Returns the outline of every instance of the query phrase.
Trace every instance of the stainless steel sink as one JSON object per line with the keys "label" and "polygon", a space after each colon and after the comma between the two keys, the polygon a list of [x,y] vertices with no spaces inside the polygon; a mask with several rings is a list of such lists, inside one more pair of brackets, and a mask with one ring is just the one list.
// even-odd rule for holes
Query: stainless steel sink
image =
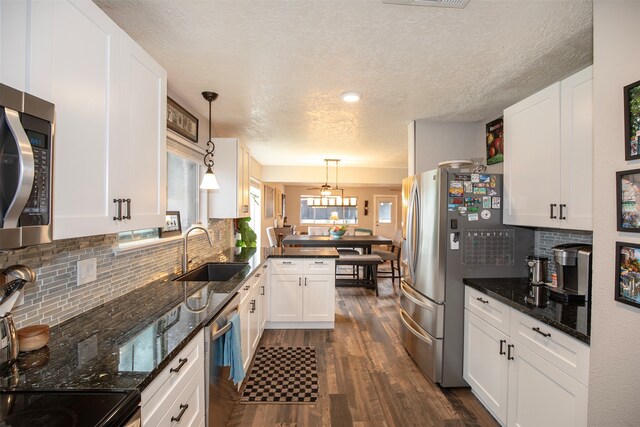
{"label": "stainless steel sink", "polygon": [[247,263],[207,263],[176,278],[172,281],[228,281],[240,271],[249,264]]}

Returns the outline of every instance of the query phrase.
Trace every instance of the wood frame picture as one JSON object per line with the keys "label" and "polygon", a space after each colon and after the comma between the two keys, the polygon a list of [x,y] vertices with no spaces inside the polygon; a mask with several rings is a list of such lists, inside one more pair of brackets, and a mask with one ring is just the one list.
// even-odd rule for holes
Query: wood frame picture
{"label": "wood frame picture", "polygon": [[165,224],[160,230],[160,237],[164,238],[178,235],[182,235],[180,212],[178,211],[167,211],[166,214]]}
{"label": "wood frame picture", "polygon": [[169,97],[167,97],[167,127],[178,134],[195,143],[198,143],[198,120],[194,115],[190,113],[176,102]]}
{"label": "wood frame picture", "polygon": [[625,160],[631,160],[640,159],[640,80],[624,87],[624,110],[625,132]]}
{"label": "wood frame picture", "polygon": [[487,165],[502,163],[504,159],[503,117],[500,117],[486,124],[486,160]]}
{"label": "wood frame picture", "polygon": [[617,230],[628,232],[640,232],[640,169],[625,171],[620,171],[616,173],[616,189],[617,211]]}
{"label": "wood frame picture", "polygon": [[640,245],[634,243],[616,242],[616,263],[615,300],[635,307],[640,308]]}
{"label": "wood frame picture", "polygon": [[265,185],[265,218],[273,218],[274,214],[274,208],[275,188]]}

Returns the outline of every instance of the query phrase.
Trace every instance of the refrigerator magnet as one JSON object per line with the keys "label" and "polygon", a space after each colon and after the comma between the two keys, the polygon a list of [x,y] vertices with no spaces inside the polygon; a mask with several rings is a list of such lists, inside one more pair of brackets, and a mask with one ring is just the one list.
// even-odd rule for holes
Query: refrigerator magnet
{"label": "refrigerator magnet", "polygon": [[464,192],[467,193],[473,193],[473,183],[469,181],[465,181],[467,182],[464,182]]}
{"label": "refrigerator magnet", "polygon": [[492,197],[492,206],[490,206],[494,209],[500,209],[501,207],[501,198],[499,197]]}
{"label": "refrigerator magnet", "polygon": [[491,215],[491,212],[488,210],[486,209],[481,211],[480,215],[482,219],[486,220],[490,219]]}
{"label": "refrigerator magnet", "polygon": [[471,221],[478,221],[478,213],[470,213],[468,216],[468,220]]}
{"label": "refrigerator magnet", "polygon": [[484,209],[488,209],[491,208],[492,204],[492,202],[491,197],[487,196],[484,196],[482,199],[482,205]]}
{"label": "refrigerator magnet", "polygon": [[473,194],[482,195],[486,195],[487,193],[487,189],[483,187],[482,188],[474,187],[474,189]]}
{"label": "refrigerator magnet", "polygon": [[464,215],[466,215],[467,209],[467,208],[463,206],[459,206],[461,207],[458,207],[459,214]]}
{"label": "refrigerator magnet", "polygon": [[479,178],[479,182],[484,183],[485,183],[489,184],[491,180],[491,176],[489,175],[480,175]]}
{"label": "refrigerator magnet", "polygon": [[480,175],[478,174],[472,174],[471,177],[471,182],[474,183],[479,183],[480,181]]}
{"label": "refrigerator magnet", "polygon": [[496,196],[498,195],[497,191],[493,189],[489,189],[487,194],[490,196]]}
{"label": "refrigerator magnet", "polygon": [[491,176],[490,182],[490,186],[491,188],[495,188],[496,186],[496,178],[495,176]]}
{"label": "refrigerator magnet", "polygon": [[448,211],[451,211],[452,212],[458,209],[459,205],[455,204],[448,204]]}
{"label": "refrigerator magnet", "polygon": [[463,186],[462,182],[458,181],[451,181],[449,185],[449,196],[454,197],[459,197],[463,195]]}

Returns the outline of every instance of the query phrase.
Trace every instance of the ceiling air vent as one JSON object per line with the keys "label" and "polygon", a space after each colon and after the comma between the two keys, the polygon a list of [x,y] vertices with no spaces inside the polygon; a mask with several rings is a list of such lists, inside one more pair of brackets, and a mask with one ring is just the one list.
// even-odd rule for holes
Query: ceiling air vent
{"label": "ceiling air vent", "polygon": [[416,6],[437,7],[446,8],[464,8],[470,0],[382,0],[382,3],[391,4],[403,5]]}

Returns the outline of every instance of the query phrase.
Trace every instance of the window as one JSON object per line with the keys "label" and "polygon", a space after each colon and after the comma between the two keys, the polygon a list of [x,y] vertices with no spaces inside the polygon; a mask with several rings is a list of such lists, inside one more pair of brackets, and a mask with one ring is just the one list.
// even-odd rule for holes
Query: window
{"label": "window", "polygon": [[340,224],[358,224],[358,218],[357,199],[354,206],[310,206],[308,202],[316,196],[302,195],[300,198],[300,220],[301,224],[332,224],[334,221],[330,219],[332,212],[337,212],[340,220],[334,222]]}
{"label": "window", "polygon": [[167,211],[180,211],[181,225],[183,231],[187,230],[190,226],[198,222],[199,190],[199,166],[193,160],[168,152],[167,167]]}
{"label": "window", "polygon": [[[190,226],[198,222],[199,206],[199,164],[189,158],[181,156],[172,152],[167,152],[167,211],[180,211],[181,225],[183,231],[187,230]],[[160,236],[157,228],[122,232],[118,234],[118,243],[124,243],[152,239],[156,239]]]}

